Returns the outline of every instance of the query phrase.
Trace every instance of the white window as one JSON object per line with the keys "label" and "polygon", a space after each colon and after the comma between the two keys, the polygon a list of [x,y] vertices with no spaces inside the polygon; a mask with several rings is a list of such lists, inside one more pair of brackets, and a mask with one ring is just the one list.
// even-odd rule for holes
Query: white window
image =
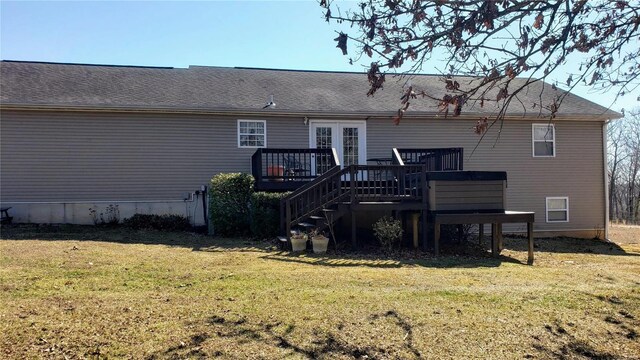
{"label": "white window", "polygon": [[243,148],[245,147],[250,148],[266,147],[267,140],[266,139],[266,120],[238,120],[238,147]]}
{"label": "white window", "polygon": [[533,157],[555,157],[555,129],[553,124],[533,124],[532,129],[532,137]]}
{"label": "white window", "polygon": [[546,197],[546,222],[569,222],[569,197]]}

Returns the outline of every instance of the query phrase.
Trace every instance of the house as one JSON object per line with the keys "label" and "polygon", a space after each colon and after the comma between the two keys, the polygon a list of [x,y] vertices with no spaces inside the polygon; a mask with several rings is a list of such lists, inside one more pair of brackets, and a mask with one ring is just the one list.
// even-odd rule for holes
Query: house
{"label": "house", "polygon": [[[3,207],[10,206],[15,222],[91,224],[90,208],[104,212],[107,205],[118,205],[121,218],[137,213],[174,213],[187,216],[197,223],[202,223],[201,187],[219,172],[252,172],[252,157],[258,149],[306,149],[320,147],[335,148],[340,165],[366,164],[369,159],[388,159],[394,148],[463,148],[465,170],[507,172],[507,204],[510,209],[536,212],[535,235],[607,236],[606,122],[621,115],[569,93],[553,121],[541,106],[563,92],[541,82],[529,86],[509,108],[503,126],[491,127],[482,141],[472,130],[478,119],[495,113],[495,105],[466,104],[460,117],[446,117],[439,113],[435,101],[416,99],[398,127],[391,120],[398,107],[402,86],[407,80],[388,77],[384,89],[367,98],[367,76],[357,73],[192,66],[185,68],[122,66],[2,61],[0,79],[0,200]],[[443,86],[438,76],[418,75],[411,79],[413,86],[441,95]],[[270,175],[286,176],[280,168],[271,168]],[[511,230],[524,231],[520,226]]]}

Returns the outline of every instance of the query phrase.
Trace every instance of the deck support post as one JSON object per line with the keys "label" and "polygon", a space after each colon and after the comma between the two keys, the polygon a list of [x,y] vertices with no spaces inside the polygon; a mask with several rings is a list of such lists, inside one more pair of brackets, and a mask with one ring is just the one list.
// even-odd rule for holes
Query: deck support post
{"label": "deck support post", "polygon": [[413,246],[416,250],[417,249],[419,245],[418,220],[419,221],[420,214],[418,213],[413,213],[411,214],[412,222],[412,226]]}
{"label": "deck support post", "polygon": [[357,245],[356,222],[356,216],[355,212],[352,211],[351,214],[351,244],[353,248],[354,249],[355,249]]}
{"label": "deck support post", "polygon": [[481,246],[484,238],[484,224],[478,224],[479,229],[478,236],[478,244]]}
{"label": "deck support post", "polygon": [[428,241],[428,223],[427,225],[428,218],[426,209],[421,211],[422,215],[422,244],[423,250],[427,251]]}
{"label": "deck support post", "polygon": [[434,223],[434,255],[437,256],[439,255],[440,235],[440,225],[436,220]]}
{"label": "deck support post", "polygon": [[493,256],[497,256],[498,254],[498,237],[497,232],[498,234],[498,228],[496,223],[492,223],[491,226],[491,234],[492,232],[491,239],[491,251]]}
{"label": "deck support post", "polygon": [[287,223],[285,208],[285,203],[286,202],[282,201],[280,203],[280,221],[279,228],[280,234],[285,233],[286,229],[286,221]]}
{"label": "deck support post", "polygon": [[503,243],[503,224],[501,223],[497,223],[497,243],[498,253],[499,255],[504,248]]}
{"label": "deck support post", "polygon": [[534,246],[533,235],[533,223],[528,221],[527,226],[528,247],[528,259],[527,264],[532,265],[534,261],[534,257],[533,250]]}
{"label": "deck support post", "polygon": [[286,233],[285,232],[286,239],[290,241],[291,235],[291,210],[290,201],[288,198],[285,203],[285,214],[286,218],[285,223],[285,227]]}

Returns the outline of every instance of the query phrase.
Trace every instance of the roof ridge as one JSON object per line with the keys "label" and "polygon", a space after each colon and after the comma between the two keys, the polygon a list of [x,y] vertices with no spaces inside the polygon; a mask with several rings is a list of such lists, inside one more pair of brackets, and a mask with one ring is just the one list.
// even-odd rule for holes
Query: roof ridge
{"label": "roof ridge", "polygon": [[[233,67],[234,69],[247,70],[258,70],[271,71],[294,72],[321,73],[351,74],[360,74],[358,75],[366,74],[366,69],[361,72],[355,71],[326,70],[320,70],[298,69],[287,69],[271,68],[249,67]],[[396,73],[390,72],[386,75],[411,76],[447,76],[442,74],[422,73]],[[208,66],[201,66],[204,67],[210,67]]]}
{"label": "roof ridge", "polygon": [[[308,73],[346,74],[355,74],[359,75],[366,74],[365,69],[361,72],[353,71],[327,70],[296,69],[276,68],[247,67],[241,66],[236,66],[232,67],[228,66],[200,65],[188,65],[187,69],[197,68],[214,69],[229,69],[246,70],[269,71],[287,72]],[[113,67],[114,68],[132,68],[155,69],[186,69],[180,68],[160,66],[130,65],[104,64],[81,63],[65,62],[38,61],[18,60],[0,60],[0,62],[13,63],[36,64],[62,65],[75,66]],[[445,77],[449,76],[465,78],[474,77],[467,75],[454,75],[431,73],[399,73],[389,72],[385,75],[405,77],[419,76],[432,77]]]}
{"label": "roof ridge", "polygon": [[0,60],[0,62],[13,63],[43,64],[56,65],[61,65],[84,66],[107,67],[137,68],[165,69],[176,69],[173,67],[154,66],[132,65],[125,65],[103,64],[77,63],[58,62],[38,61],[11,60]]}

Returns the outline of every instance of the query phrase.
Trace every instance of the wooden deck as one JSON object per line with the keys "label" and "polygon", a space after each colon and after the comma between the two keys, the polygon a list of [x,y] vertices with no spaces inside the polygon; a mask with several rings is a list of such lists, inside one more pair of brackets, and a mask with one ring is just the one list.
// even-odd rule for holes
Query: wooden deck
{"label": "wooden deck", "polygon": [[[293,229],[314,227],[322,230],[334,223],[347,213],[351,214],[351,230],[352,246],[357,246],[356,221],[359,212],[382,210],[413,214],[414,229],[418,229],[417,222],[421,223],[422,245],[426,250],[428,237],[428,223],[434,222],[434,252],[438,255],[440,248],[440,224],[479,224],[482,231],[484,224],[492,224],[492,252],[496,255],[501,251],[502,223],[522,222],[527,223],[529,236],[529,263],[533,262],[533,245],[532,228],[535,213],[506,211],[507,174],[503,172],[463,171],[462,148],[446,149],[392,149],[391,165],[352,165],[341,168],[335,149],[259,149],[251,159],[257,190],[293,190],[281,203],[281,229],[285,239],[289,238]],[[326,218],[331,213],[331,219]]]}
{"label": "wooden deck", "polygon": [[[260,148],[251,157],[252,174],[255,179],[255,189],[262,191],[294,191],[313,181],[329,170],[341,165],[335,148],[309,149]],[[390,153],[391,157],[385,159],[388,165],[414,165],[423,166],[426,171],[463,171],[463,148],[415,149],[401,149],[393,148]],[[368,171],[362,168],[359,170],[367,172],[365,177],[358,177],[360,181],[376,180],[380,181],[393,179],[391,172],[381,169]]]}

